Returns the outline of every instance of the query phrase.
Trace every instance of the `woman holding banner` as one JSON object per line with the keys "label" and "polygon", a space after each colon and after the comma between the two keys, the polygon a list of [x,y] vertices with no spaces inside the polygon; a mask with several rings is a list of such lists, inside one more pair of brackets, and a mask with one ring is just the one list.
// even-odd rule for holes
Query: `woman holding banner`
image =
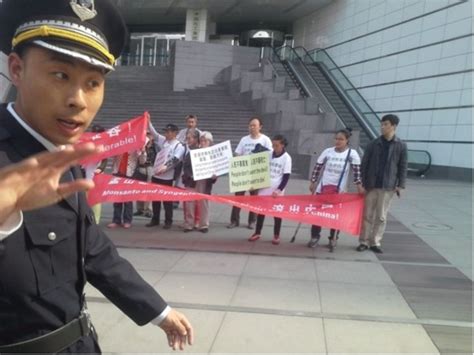
{"label": "woman holding banner", "polygon": [[[285,137],[281,135],[275,135],[272,140],[272,145],[273,149],[272,156],[270,163],[270,179],[271,185],[270,187],[258,190],[258,195],[263,196],[271,196],[275,197],[283,195],[291,173],[292,165],[292,159],[285,149],[288,143]],[[255,233],[251,235],[248,241],[252,242],[260,239],[265,216],[258,214]],[[272,240],[272,244],[277,245],[280,243],[280,232],[282,219],[274,216],[274,235]]]}
{"label": "woman holding banner", "polygon": [[[356,150],[349,147],[349,139],[351,135],[351,130],[346,128],[336,132],[335,139],[335,146],[324,150],[318,158],[317,163],[314,168],[309,189],[311,193],[324,194],[334,194],[346,192],[349,172],[348,164],[352,167],[354,183],[357,187],[359,193],[363,193],[360,176],[360,166],[361,160]],[[313,248],[316,246],[320,238],[321,226],[313,225],[311,229],[311,238],[307,245],[308,247]],[[339,232],[331,228],[330,233],[328,246],[331,252],[333,252],[339,237]]]}

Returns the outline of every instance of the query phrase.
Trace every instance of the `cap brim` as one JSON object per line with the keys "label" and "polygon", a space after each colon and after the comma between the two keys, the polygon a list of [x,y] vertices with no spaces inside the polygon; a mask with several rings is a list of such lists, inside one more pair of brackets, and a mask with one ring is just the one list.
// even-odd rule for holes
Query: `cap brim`
{"label": "cap brim", "polygon": [[86,53],[78,47],[72,45],[68,45],[55,43],[46,42],[43,40],[34,40],[32,43],[43,48],[60,53],[78,60],[80,60],[92,66],[96,67],[110,71],[114,70],[113,66],[98,59]]}

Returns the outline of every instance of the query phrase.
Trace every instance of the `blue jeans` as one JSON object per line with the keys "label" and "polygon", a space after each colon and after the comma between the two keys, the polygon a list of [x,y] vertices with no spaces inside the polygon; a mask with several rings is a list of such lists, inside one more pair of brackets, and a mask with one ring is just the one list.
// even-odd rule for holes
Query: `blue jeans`
{"label": "blue jeans", "polygon": [[131,223],[132,221],[133,209],[133,202],[126,202],[122,203],[113,203],[113,222],[118,224],[122,224],[122,216],[123,218],[123,223]]}

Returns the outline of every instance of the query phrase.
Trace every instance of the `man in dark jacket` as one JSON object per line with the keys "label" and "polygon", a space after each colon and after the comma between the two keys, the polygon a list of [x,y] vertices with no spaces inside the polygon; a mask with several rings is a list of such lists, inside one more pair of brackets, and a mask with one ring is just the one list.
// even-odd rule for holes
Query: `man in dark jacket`
{"label": "man in dark jacket", "polygon": [[[129,262],[119,256],[113,244],[97,225],[84,193],[80,191],[50,206],[31,211],[17,212],[24,221],[0,240],[0,353],[100,353],[96,334],[90,322],[83,293],[85,284],[89,282],[139,325],[151,323],[159,326],[166,332],[169,346],[183,348],[186,341],[192,343],[193,332],[190,324],[182,314],[170,308],[155,290],[143,280]],[[0,168],[20,161],[45,150],[56,151],[61,145],[74,144],[91,123],[103,101],[105,74],[113,68],[116,57],[120,55],[126,38],[126,27],[120,14],[110,0],[3,0],[0,4],[0,50],[7,54],[10,78],[17,89],[16,101],[0,107]],[[81,174],[78,167],[74,167],[62,175],[60,183],[76,180]]]}
{"label": "man in dark jacket", "polygon": [[407,145],[395,136],[396,129],[399,123],[399,118],[395,115],[389,114],[382,117],[381,129],[382,135],[369,144],[364,154],[361,166],[361,171],[362,185],[366,191],[363,226],[359,240],[360,244],[357,248],[357,251],[363,251],[369,249],[377,253],[382,253],[381,244],[386,225],[386,220],[389,208],[394,194],[400,197],[401,189],[405,188],[407,169]]}

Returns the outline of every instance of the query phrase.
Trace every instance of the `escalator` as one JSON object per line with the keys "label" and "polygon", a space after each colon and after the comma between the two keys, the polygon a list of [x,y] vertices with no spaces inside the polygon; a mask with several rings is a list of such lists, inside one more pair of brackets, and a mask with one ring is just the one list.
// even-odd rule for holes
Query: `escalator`
{"label": "escalator", "polygon": [[[324,49],[316,49],[309,52],[303,47],[292,48],[287,46],[272,50],[274,54],[272,58],[274,62],[280,61],[288,73],[295,86],[299,88],[304,96],[317,99],[323,112],[335,112],[342,125],[359,131],[360,146],[364,151],[370,141],[380,136],[380,119],[367,102]],[[408,171],[422,177],[427,173],[431,166],[431,156],[428,151],[408,150]]]}
{"label": "escalator", "polygon": [[[378,136],[380,123],[378,118],[373,112],[376,122],[376,126],[374,126],[374,119],[367,117],[365,113],[356,104],[362,101],[361,97],[356,100],[348,94],[328,69],[326,63],[322,61],[315,61],[312,55],[306,51],[303,47],[294,48],[288,47],[281,47],[275,50],[277,56],[285,67],[293,74],[292,77],[299,81],[308,97],[316,98],[324,112],[332,112],[336,113],[343,126],[360,131],[360,145],[363,150],[370,141]],[[353,92],[357,91],[350,85]],[[321,58],[320,54],[317,58]]]}

